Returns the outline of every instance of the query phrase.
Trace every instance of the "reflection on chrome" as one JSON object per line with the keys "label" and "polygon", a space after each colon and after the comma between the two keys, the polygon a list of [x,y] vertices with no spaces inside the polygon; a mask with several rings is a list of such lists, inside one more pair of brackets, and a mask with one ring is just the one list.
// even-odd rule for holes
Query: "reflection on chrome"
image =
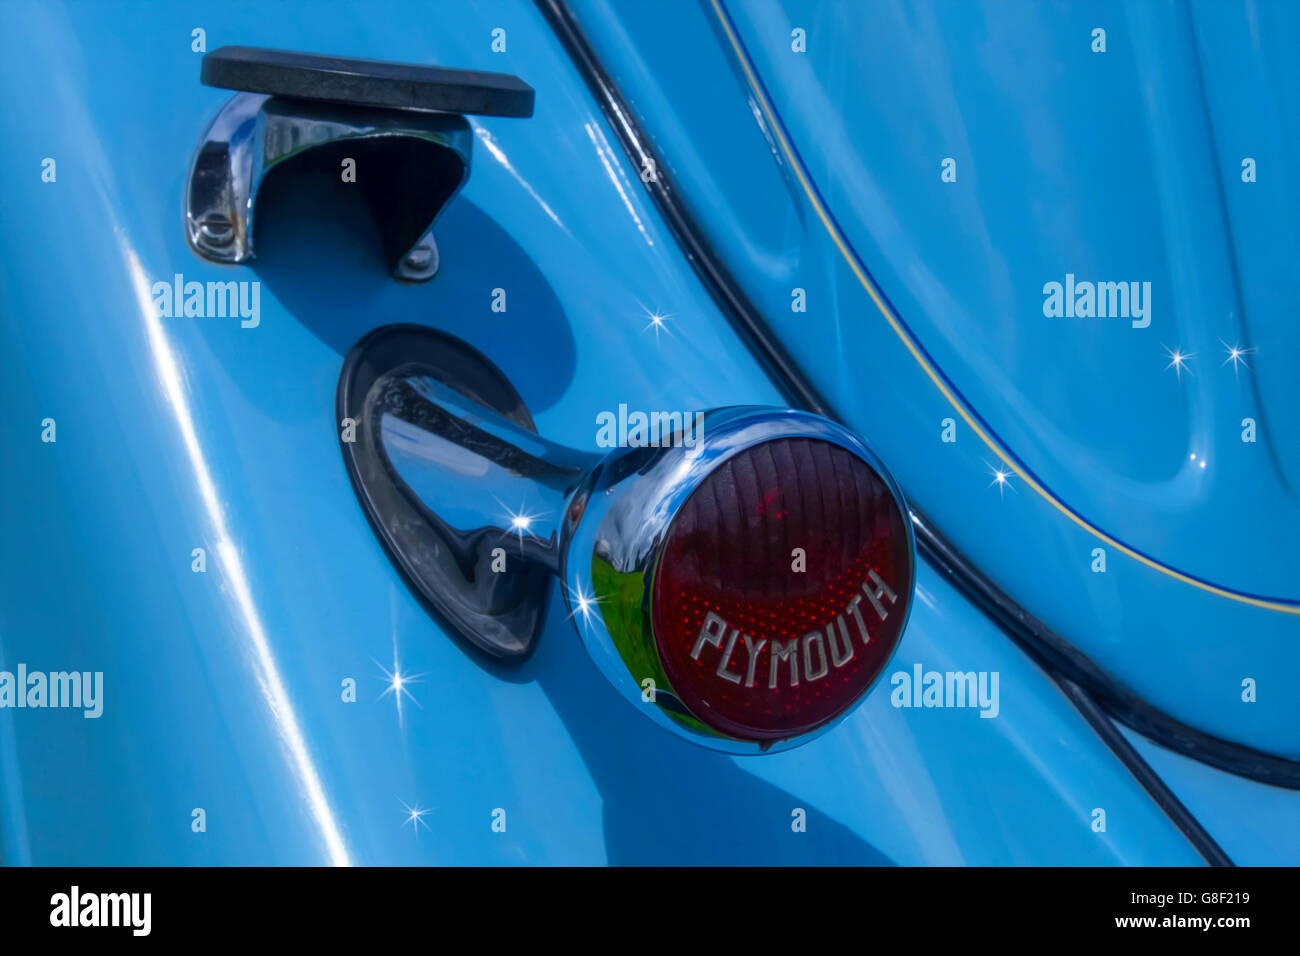
{"label": "reflection on chrome", "polygon": [[[460,114],[374,108],[241,92],[228,99],[204,133],[193,156],[186,184],[185,234],[195,253],[219,263],[242,263],[254,258],[254,221],[259,191],[273,169],[314,149],[335,144],[383,140],[387,149],[416,148],[426,168],[424,180],[391,184],[406,205],[422,211],[421,234],[393,236],[401,251],[391,265],[396,278],[416,282],[428,281],[438,272],[439,256],[433,233],[434,222],[469,177],[473,139],[468,122]],[[380,228],[386,228],[390,217],[378,217]]]}
{"label": "reflection on chrome", "polygon": [[[517,659],[527,654],[539,633],[555,573],[579,637],[603,674],[623,696],[665,729],[706,747],[737,754],[772,752],[799,745],[832,727],[837,717],[785,738],[741,739],[712,729],[688,710],[665,678],[651,618],[651,585],[672,521],[692,493],[729,458],[777,438],[809,438],[839,446],[871,465],[898,509],[909,556],[913,548],[899,493],[870,451],[850,431],[821,417],[798,411],[752,407],[727,408],[701,413],[674,416],[680,432],[654,444],[627,443],[600,457],[548,442],[520,423],[476,402],[437,378],[431,369],[410,361],[385,374],[377,364],[365,397],[346,397],[345,408],[360,404],[361,497],[414,585],[465,639],[498,657]],[[874,569],[866,569],[861,594],[843,608],[845,636],[850,622],[857,623],[862,641],[871,641],[858,602],[884,622],[900,593],[910,596],[913,580],[885,583]],[[416,330],[398,330],[388,335],[408,338],[400,356],[419,346]],[[689,426],[699,438],[689,444],[678,439]],[[831,637],[837,665],[848,660]],[[430,339],[431,356],[450,344]],[[809,663],[808,681],[823,676]]]}

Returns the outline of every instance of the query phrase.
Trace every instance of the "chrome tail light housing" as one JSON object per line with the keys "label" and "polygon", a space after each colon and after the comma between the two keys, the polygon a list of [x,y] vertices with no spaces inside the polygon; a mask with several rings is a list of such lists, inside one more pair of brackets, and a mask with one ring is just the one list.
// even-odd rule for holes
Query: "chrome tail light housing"
{"label": "chrome tail light housing", "polygon": [[915,581],[915,543],[901,490],[863,440],[836,422],[799,410],[744,406],[665,416],[668,427],[651,435],[642,429],[602,456],[540,438],[515,389],[487,359],[452,337],[416,326],[390,326],[370,334],[350,353],[339,383],[338,408],[344,460],[371,524],[417,594],[448,628],[494,658],[527,658],[539,636],[555,576],[579,638],[603,675],[625,699],[666,730],[709,748],[737,754],[784,751],[829,730],[860,702],[887,666],[907,624]]}

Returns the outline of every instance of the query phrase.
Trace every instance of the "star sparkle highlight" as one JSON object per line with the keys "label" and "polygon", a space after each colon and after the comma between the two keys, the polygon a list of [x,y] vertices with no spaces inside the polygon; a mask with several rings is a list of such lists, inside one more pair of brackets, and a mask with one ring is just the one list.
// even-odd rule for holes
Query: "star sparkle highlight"
{"label": "star sparkle highlight", "polygon": [[1197,353],[1184,353],[1178,348],[1172,349],[1161,344],[1170,358],[1169,364],[1165,367],[1166,369],[1173,368],[1176,372],[1179,381],[1181,382],[1181,374],[1184,369],[1191,375],[1189,360],[1195,357]]}
{"label": "star sparkle highlight", "polygon": [[989,469],[989,474],[993,476],[993,479],[988,486],[998,485],[1000,497],[1004,496],[1005,490],[1009,489],[1016,493],[1015,485],[1012,485],[1010,480],[1013,473],[1002,467],[994,467],[985,462]]}
{"label": "star sparkle highlight", "polygon": [[388,686],[384,690],[377,699],[381,700],[391,694],[395,697],[399,726],[404,728],[404,719],[402,707],[402,697],[404,696],[417,706],[422,708],[410,691],[407,685],[419,683],[424,674],[409,675],[403,674],[395,653],[393,669],[390,671],[376,660],[372,659],[383,674]]}
{"label": "star sparkle highlight", "polygon": [[1229,346],[1222,338],[1218,339],[1224,347],[1224,350],[1228,357],[1221,363],[1221,367],[1231,362],[1234,370],[1234,376],[1238,375],[1239,367],[1244,367],[1251,372],[1251,368],[1243,356],[1256,352],[1256,348],[1241,348],[1239,344]]}
{"label": "star sparkle highlight", "polygon": [[672,332],[667,327],[666,322],[674,316],[671,314],[662,314],[658,310],[652,311],[641,306],[647,317],[651,321],[643,328],[643,332],[653,328],[655,333],[656,343],[659,342],[661,331],[672,337]]}
{"label": "star sparkle highlight", "polygon": [[593,593],[587,593],[579,578],[575,578],[573,586],[566,585],[568,596],[572,609],[568,616],[570,620],[580,618],[584,626],[589,626],[593,620],[601,621],[599,610],[600,598]]}
{"label": "star sparkle highlight", "polygon": [[538,519],[545,517],[547,513],[530,513],[525,510],[525,504],[522,500],[518,511],[513,511],[498,498],[497,503],[504,510],[507,526],[505,533],[517,536],[520,548],[522,551],[524,535],[536,536],[532,530],[534,524]]}
{"label": "star sparkle highlight", "polygon": [[432,809],[425,809],[420,807],[418,801],[414,807],[409,806],[403,801],[399,800],[407,815],[403,823],[404,827],[407,823],[411,824],[418,840],[418,830],[420,826],[424,826],[426,830],[431,830],[428,824],[424,821],[423,817],[432,812]]}

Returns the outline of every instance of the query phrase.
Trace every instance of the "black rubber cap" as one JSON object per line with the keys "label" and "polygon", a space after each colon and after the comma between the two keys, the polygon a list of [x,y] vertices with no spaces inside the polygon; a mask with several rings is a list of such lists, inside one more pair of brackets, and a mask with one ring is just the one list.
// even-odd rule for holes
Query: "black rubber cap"
{"label": "black rubber cap", "polygon": [[240,46],[224,46],[203,56],[200,81],[205,85],[234,90],[382,108],[419,110],[508,117],[529,117],[533,114],[534,89],[514,75],[432,67],[356,58],[346,58]]}

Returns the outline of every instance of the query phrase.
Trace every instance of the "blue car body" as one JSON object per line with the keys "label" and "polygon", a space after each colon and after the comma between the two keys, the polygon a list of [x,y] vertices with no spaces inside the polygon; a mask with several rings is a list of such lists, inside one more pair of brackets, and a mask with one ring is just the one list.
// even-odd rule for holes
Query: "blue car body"
{"label": "blue car body", "polygon": [[[103,672],[102,711],[0,708],[0,860],[7,864],[1202,864],[1207,857],[1050,672],[928,557],[919,561],[911,620],[890,669],[997,673],[998,710],[896,707],[888,675],[834,731],[793,751],[752,758],[710,752],[665,733],[623,702],[587,658],[557,588],[536,653],[518,665],[491,662],[448,635],[409,592],[367,523],[339,456],[333,397],[345,353],[370,330],[394,322],[425,324],[466,340],[507,373],[547,438],[593,452],[596,415],[614,407],[696,409],[789,401],[698,274],[542,4],[372,3],[6,4],[0,73],[6,93],[0,306],[6,379],[0,668]],[[912,504],[1018,603],[1160,713],[1246,752],[1300,761],[1300,618],[1294,574],[1300,525],[1295,306],[1282,279],[1300,252],[1296,182],[1283,171],[1296,146],[1296,10],[1284,5],[746,4],[571,2],[568,10],[649,136],[704,235],[805,375],[892,469]],[[531,119],[475,117],[472,175],[437,224],[441,271],[424,286],[394,283],[359,230],[293,198],[259,225],[257,260],[223,268],[193,254],[181,229],[185,176],[197,139],[230,93],[199,85],[194,29],[207,41],[514,73],[537,89]],[[1300,862],[1300,793],[1203,763],[1106,719],[1235,863]],[[1045,316],[1043,285],[1066,277],[1151,281],[1151,322]],[[151,289],[181,273],[189,281],[259,280],[261,319],[158,317]],[[1199,354],[1190,369],[1168,368],[1164,347]],[[1235,342],[1248,349],[1248,369],[1220,361]],[[1259,181],[1243,183],[1241,157],[1256,159]],[[1241,442],[1242,418],[1257,421],[1258,442]],[[1107,51],[1091,52],[1093,28],[1107,29]]]}

